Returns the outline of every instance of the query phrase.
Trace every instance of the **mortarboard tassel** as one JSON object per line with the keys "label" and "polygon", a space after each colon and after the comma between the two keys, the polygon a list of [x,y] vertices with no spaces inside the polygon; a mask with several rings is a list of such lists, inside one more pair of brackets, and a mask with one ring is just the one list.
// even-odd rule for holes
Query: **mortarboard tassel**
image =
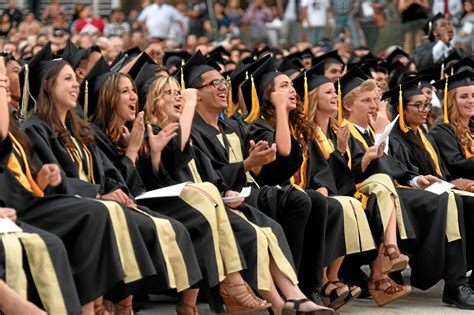
{"label": "mortarboard tassel", "polygon": [[255,85],[253,76],[250,76],[251,82],[251,103],[252,101],[251,107],[252,105],[251,111],[245,119],[245,123],[250,123],[254,121],[259,118],[260,114],[259,100],[258,97]]}
{"label": "mortarboard tassel", "polygon": [[444,73],[445,69],[445,65],[443,62],[441,65],[440,78],[440,80],[444,79],[445,77]]}
{"label": "mortarboard tassel", "polygon": [[342,110],[342,96],[340,80],[338,80],[338,115],[337,120],[338,118],[338,125],[341,126],[342,124],[343,119]]}
{"label": "mortarboard tassel", "polygon": [[306,117],[308,117],[309,111],[309,95],[307,77],[306,70],[304,73],[304,104],[303,102],[304,107],[303,110]]}
{"label": "mortarboard tassel", "polygon": [[88,95],[89,91],[88,90],[88,80],[85,80],[84,97],[84,121],[87,122],[88,120],[88,112],[89,108]]}
{"label": "mortarboard tassel", "polygon": [[20,118],[25,119],[27,114],[29,97],[29,68],[28,64],[25,64],[24,69],[24,79],[22,95],[22,102],[20,110]]}
{"label": "mortarboard tassel", "polygon": [[183,93],[186,87],[185,86],[184,74],[184,70],[183,68],[185,61],[184,63],[184,59],[182,59],[181,64],[181,74],[180,78],[181,90]]}
{"label": "mortarboard tassel", "polygon": [[449,124],[448,109],[448,77],[446,77],[445,88],[444,88],[443,107],[443,121],[445,124]]}
{"label": "mortarboard tassel", "polygon": [[228,101],[227,116],[229,117],[233,115],[233,110],[234,112],[233,106],[232,91],[231,84],[231,80],[229,76],[227,76],[227,80],[229,84],[228,97]]}
{"label": "mortarboard tassel", "polygon": [[404,120],[403,105],[403,97],[401,85],[399,85],[399,125],[401,130],[405,133],[407,133],[409,130],[406,125]]}

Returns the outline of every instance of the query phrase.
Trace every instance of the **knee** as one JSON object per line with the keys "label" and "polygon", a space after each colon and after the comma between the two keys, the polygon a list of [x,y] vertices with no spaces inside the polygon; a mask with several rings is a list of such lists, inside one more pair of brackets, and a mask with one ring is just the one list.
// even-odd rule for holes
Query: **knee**
{"label": "knee", "polygon": [[295,190],[289,193],[288,202],[287,206],[295,211],[302,217],[300,218],[308,218],[311,212],[312,206],[312,202],[310,197],[304,192],[297,190]]}

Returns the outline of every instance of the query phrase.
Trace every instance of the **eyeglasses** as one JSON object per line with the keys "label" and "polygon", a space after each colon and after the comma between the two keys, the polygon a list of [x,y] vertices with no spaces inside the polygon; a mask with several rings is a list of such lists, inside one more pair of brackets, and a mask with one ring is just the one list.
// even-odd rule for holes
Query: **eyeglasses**
{"label": "eyeglasses", "polygon": [[230,87],[229,82],[225,79],[215,79],[206,84],[200,86],[199,89],[200,89],[207,86],[214,86],[214,88],[219,89],[224,85],[227,89],[228,88]]}
{"label": "eyeglasses", "polygon": [[180,90],[176,90],[168,89],[169,90],[165,90],[164,92],[166,95],[178,97],[182,95]]}
{"label": "eyeglasses", "polygon": [[417,107],[419,112],[429,111],[431,110],[433,106],[432,103],[419,103],[411,104],[409,103],[405,105],[408,106],[410,106]]}

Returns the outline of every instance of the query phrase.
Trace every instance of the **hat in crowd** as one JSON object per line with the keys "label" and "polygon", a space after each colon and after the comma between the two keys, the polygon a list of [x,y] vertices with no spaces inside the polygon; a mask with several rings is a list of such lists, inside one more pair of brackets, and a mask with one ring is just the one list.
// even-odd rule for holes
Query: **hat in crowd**
{"label": "hat in crowd", "polygon": [[163,62],[164,66],[168,68],[168,69],[174,66],[178,67],[182,65],[182,63],[187,61],[191,56],[188,52],[184,51],[168,51],[170,52],[165,52],[164,59],[163,57]]}
{"label": "hat in crowd", "polygon": [[309,68],[309,70],[299,74],[293,81],[293,85],[296,91],[296,92],[303,101],[304,111],[306,115],[309,113],[309,93],[316,88],[326,83],[334,83],[330,79],[322,75],[317,74],[318,71],[316,67]]}
{"label": "hat in crowd", "polygon": [[128,72],[129,75],[134,79],[136,78],[141,69],[145,63],[154,64],[155,64],[154,60],[145,52],[142,52],[136,60]]}
{"label": "hat in crowd", "polygon": [[191,87],[196,88],[197,86],[198,80],[204,73],[215,70],[220,71],[220,66],[212,59],[206,60],[206,59],[199,50],[193,55],[192,55],[186,63],[181,67],[177,71],[174,76],[181,84],[182,89]]}
{"label": "hat in crowd", "polygon": [[409,60],[410,58],[409,54],[399,47],[396,47],[385,59],[388,65],[390,66],[398,62],[401,57],[407,57]]}
{"label": "hat in crowd", "polygon": [[423,27],[423,30],[428,37],[431,42],[433,42],[435,38],[433,32],[435,24],[437,21],[444,18],[444,16],[442,13],[438,13],[427,20]]}
{"label": "hat in crowd", "polygon": [[153,64],[146,62],[143,66],[138,74],[134,80],[139,98],[139,111],[142,111],[145,105],[147,95],[149,88],[153,82],[157,78],[156,73],[157,69],[158,71],[159,66],[153,63]]}
{"label": "hat in crowd", "polygon": [[[349,92],[350,92],[359,86],[365,81],[371,78],[364,73],[358,66],[354,66],[356,67],[353,67],[345,74],[339,80],[341,88],[341,95],[343,99]],[[338,83],[336,81],[336,88]]]}
{"label": "hat in crowd", "polygon": [[[98,95],[100,88],[102,82],[97,79],[104,74],[110,75],[112,72],[110,67],[102,56],[96,63],[82,83],[80,87],[79,99],[79,103],[83,106],[84,114],[84,120],[86,120],[94,114],[97,106]],[[105,80],[104,76],[100,79]]]}
{"label": "hat in crowd", "polygon": [[291,61],[287,58],[283,58],[281,59],[276,61],[276,63],[278,71],[283,72],[289,76],[294,75],[292,74],[299,73],[304,67],[305,66],[301,64],[301,62],[296,59],[293,61]]}
{"label": "hat in crowd", "polygon": [[472,70],[474,66],[474,61],[469,57],[464,57],[463,59],[454,61],[455,62],[449,63],[444,70],[444,71],[446,75],[451,76],[459,72],[461,72],[465,70]]}
{"label": "hat in crowd", "polygon": [[312,63],[313,67],[317,67],[317,74],[322,75],[324,75],[324,73],[326,65],[333,64],[339,64],[345,66],[344,62],[337,52],[337,50],[334,50],[322,55],[312,58]]}

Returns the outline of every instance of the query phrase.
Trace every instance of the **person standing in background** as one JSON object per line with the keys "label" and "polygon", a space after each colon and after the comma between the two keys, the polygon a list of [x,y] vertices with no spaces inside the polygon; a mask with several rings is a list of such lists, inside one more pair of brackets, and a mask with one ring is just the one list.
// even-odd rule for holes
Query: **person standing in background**
{"label": "person standing in background", "polygon": [[301,30],[300,17],[299,13],[300,5],[301,0],[277,0],[277,6],[282,17],[283,25],[283,38],[284,44],[288,46],[292,46],[301,40]]}
{"label": "person standing in background", "polygon": [[327,25],[327,16],[330,12],[329,11],[330,3],[329,5],[329,0],[301,0],[301,7],[302,11],[301,16],[303,26],[306,30],[307,38],[308,42],[315,46],[323,38],[325,33],[325,29]]}
{"label": "person standing in background", "polygon": [[402,26],[401,27],[404,38],[404,42],[403,47],[405,51],[410,55],[413,51],[413,45],[415,42],[415,47],[418,47],[422,42],[423,37],[423,33],[422,28],[426,21],[428,17],[427,13],[430,7],[429,0],[399,0],[398,5],[398,10],[400,13]]}
{"label": "person standing in background", "polygon": [[379,34],[379,27],[376,23],[376,12],[384,11],[382,10],[386,4],[386,0],[361,0],[361,5],[359,9],[358,14],[360,25],[362,29],[366,39],[366,45],[369,50],[373,50],[377,42]]}
{"label": "person standing in background", "polygon": [[341,34],[346,26],[349,30],[351,35],[351,42],[353,48],[358,48],[360,45],[359,36],[354,17],[360,4],[358,0],[330,0],[331,7],[336,18],[336,34]]}

